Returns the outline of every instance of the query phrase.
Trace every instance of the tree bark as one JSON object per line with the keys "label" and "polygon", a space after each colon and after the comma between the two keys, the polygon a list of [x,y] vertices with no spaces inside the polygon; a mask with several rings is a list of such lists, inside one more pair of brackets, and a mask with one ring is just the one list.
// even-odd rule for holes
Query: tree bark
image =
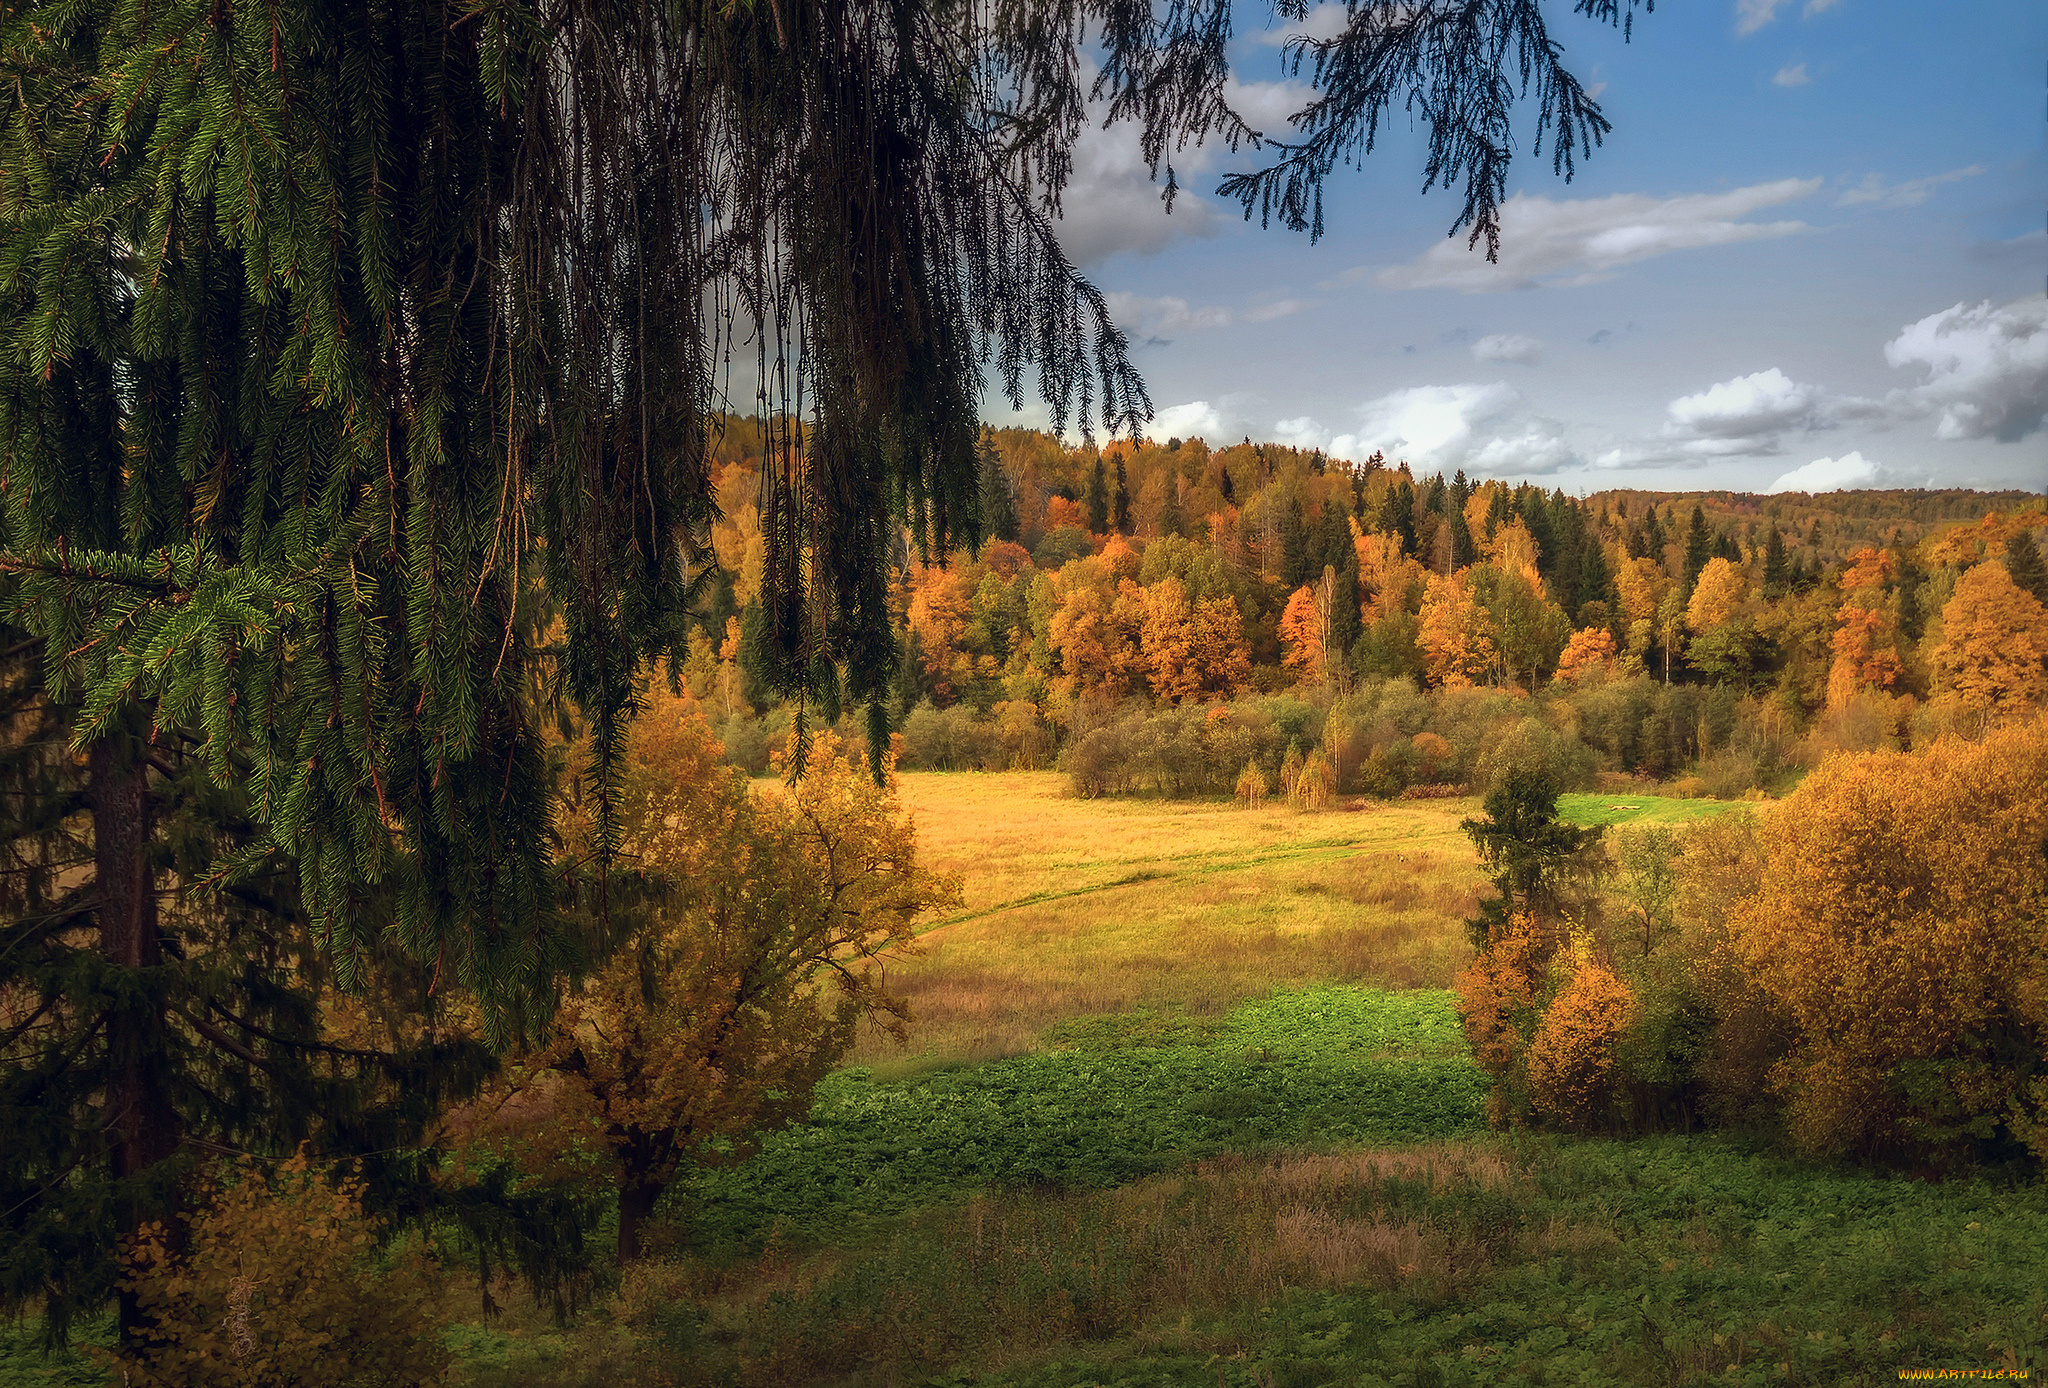
{"label": "tree bark", "polygon": [[616,1249],[616,1263],[622,1268],[643,1256],[642,1236],[646,1225],[651,1219],[665,1186],[647,1181],[631,1180],[621,1184],[619,1194],[618,1235]]}
{"label": "tree bark", "polygon": [[[160,977],[162,953],[154,878],[148,858],[154,829],[144,746],[138,737],[117,731],[94,742],[88,752],[88,799],[93,819],[98,929],[103,957],[120,972],[119,993],[106,1020],[108,1054],[106,1124],[112,1168],[122,1187],[116,1220],[122,1237],[128,1237],[153,1211],[141,1185],[148,1172],[174,1154],[178,1145],[177,1119],[169,1095],[166,1015]],[[123,1342],[132,1342],[147,1324],[132,1292],[120,1294],[120,1329]]]}

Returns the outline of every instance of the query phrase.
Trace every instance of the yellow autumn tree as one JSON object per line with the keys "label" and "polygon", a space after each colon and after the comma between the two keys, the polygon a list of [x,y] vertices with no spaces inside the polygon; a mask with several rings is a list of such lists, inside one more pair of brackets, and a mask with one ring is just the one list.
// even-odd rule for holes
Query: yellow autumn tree
{"label": "yellow autumn tree", "polygon": [[1708,562],[1699,575],[1687,608],[1687,626],[1696,635],[1708,633],[1726,624],[1738,615],[1747,587],[1743,571],[1724,557],[1716,557]]}
{"label": "yellow autumn tree", "polygon": [[1670,587],[1670,579],[1655,561],[1647,557],[1631,559],[1624,558],[1615,568],[1616,591],[1627,623],[1627,652],[1634,661],[1645,661],[1656,637],[1658,612]]}
{"label": "yellow autumn tree", "polygon": [[1630,987],[1601,961],[1588,958],[1575,961],[1570,977],[1544,1011],[1530,1041],[1526,1061],[1530,1099],[1534,1111],[1560,1127],[1579,1130],[1601,1126],[1611,1107],[1617,1046],[1632,1024],[1636,1002]]}
{"label": "yellow autumn tree", "polygon": [[138,1388],[264,1388],[280,1384],[335,1388],[366,1384],[419,1388],[444,1381],[450,1357],[440,1335],[441,1277],[419,1247],[380,1255],[377,1222],[363,1210],[364,1182],[351,1176],[332,1180],[300,1154],[268,1171],[250,1159],[206,1184],[175,1231],[154,1223],[144,1225],[126,1247],[122,1290],[135,1299],[151,1328],[147,1336],[113,1360],[114,1381]]}
{"label": "yellow autumn tree", "polygon": [[1736,903],[1728,918],[1728,936],[1746,974],[1792,1016],[1799,1036],[1774,1076],[1789,1101],[1790,1130],[1801,1143],[1817,1151],[1953,1153],[1995,1136],[2000,1126],[2048,1157],[2048,944],[2041,933],[2048,906],[2048,721],[2037,719],[1975,743],[1944,739],[1925,752],[1838,756],[1823,763],[1762,825],[1764,861],[1756,890]]}
{"label": "yellow autumn tree", "polygon": [[1418,638],[1430,680],[1443,687],[1469,686],[1483,679],[1494,666],[1498,657],[1491,617],[1475,595],[1466,570],[1447,576],[1431,575],[1422,604]]}
{"label": "yellow autumn tree", "polygon": [[2048,703],[2048,613],[2034,596],[2013,583],[2004,564],[1994,560],[1974,565],[1962,575],[1942,613],[1942,640],[1932,656],[1939,691],[1978,713],[1983,720]]}
{"label": "yellow autumn tree", "polygon": [[1548,597],[1538,569],[1540,545],[1521,519],[1500,526],[1485,548],[1489,562],[1502,573],[1518,574],[1539,598]]}
{"label": "yellow autumn tree", "polygon": [[960,903],[958,880],[919,868],[913,822],[897,806],[891,785],[878,786],[859,757],[827,733],[813,741],[806,776],[784,792],[757,795],[739,773],[716,764],[717,745],[692,707],[662,700],[635,725],[632,778],[621,815],[626,851],[658,891],[648,920],[601,969],[563,997],[548,1043],[510,1068],[502,1108],[528,1162],[560,1171],[565,1150],[604,1151],[619,1200],[617,1255],[622,1264],[640,1255],[644,1228],[660,1197],[683,1169],[744,1157],[764,1133],[807,1112],[813,1087],[843,1055],[863,1017],[901,1034],[907,1009],[885,991],[871,963],[881,953],[911,949],[914,921]]}

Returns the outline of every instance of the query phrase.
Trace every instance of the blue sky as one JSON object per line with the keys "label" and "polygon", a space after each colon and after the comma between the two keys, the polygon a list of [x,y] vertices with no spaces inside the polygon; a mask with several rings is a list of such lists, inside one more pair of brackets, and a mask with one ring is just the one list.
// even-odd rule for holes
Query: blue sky
{"label": "blue sky", "polygon": [[[1571,67],[1598,92],[1614,131],[1567,185],[1546,155],[1516,164],[1498,267],[1445,234],[1460,202],[1453,193],[1421,194],[1422,138],[1404,126],[1332,187],[1325,239],[1249,225],[1209,191],[1233,157],[1205,151],[1176,161],[1186,193],[1167,218],[1124,130],[1090,133],[1078,153],[1062,238],[1109,297],[1159,409],[1154,434],[1286,440],[1356,458],[1379,448],[1420,465],[1588,491],[1610,486],[1826,490],[1841,486],[2018,486],[2048,491],[2048,235],[2048,7],[2037,0],[1977,0],[1955,7],[1882,0],[1668,0],[1636,21],[1633,43],[1552,0],[1549,21]],[[1260,124],[1300,105],[1280,69],[1279,31],[1248,5],[1234,55],[1242,108]],[[1307,24],[1327,27],[1342,9],[1326,5]]]}

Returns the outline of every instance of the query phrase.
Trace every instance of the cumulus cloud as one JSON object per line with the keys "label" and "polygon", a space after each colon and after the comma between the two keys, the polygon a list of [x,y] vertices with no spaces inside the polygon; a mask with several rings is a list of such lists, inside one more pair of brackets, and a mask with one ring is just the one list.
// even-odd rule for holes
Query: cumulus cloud
{"label": "cumulus cloud", "polygon": [[1765,490],[1766,494],[1789,492],[1814,494],[1879,486],[1885,470],[1880,465],[1863,457],[1860,451],[1852,451],[1838,458],[1823,457],[1783,474]]}
{"label": "cumulus cloud", "polygon": [[1814,426],[1816,409],[1824,399],[1820,387],[1794,382],[1777,367],[1718,383],[1705,390],[1669,402],[1666,436],[1681,441],[1686,452],[1711,456],[1776,453],[1779,436],[1787,430]]}
{"label": "cumulus cloud", "polygon": [[1527,364],[1533,364],[1540,360],[1544,345],[1540,340],[1520,334],[1490,334],[1480,339],[1471,346],[1471,354],[1476,360],[1513,362]]}
{"label": "cumulus cloud", "polygon": [[1626,264],[1674,252],[1792,235],[1809,229],[1804,221],[1742,221],[1760,210],[1808,197],[1821,187],[1821,179],[1786,179],[1723,192],[1661,199],[1635,194],[1562,201],[1539,195],[1517,194],[1503,204],[1499,263],[1488,263],[1478,249],[1468,249],[1462,237],[1440,242],[1414,261],[1378,272],[1374,282],[1390,289],[1452,288],[1471,293],[1535,287],[1540,284],[1575,286],[1604,280]]}
{"label": "cumulus cloud", "polygon": [[2042,428],[2048,412],[2048,298],[2036,296],[1995,307],[1988,300],[1975,306],[1959,304],[1906,326],[1884,349],[1885,360],[1894,367],[1920,367],[1927,373],[1925,381],[1905,394],[1909,405],[1938,414],[1935,435],[1944,440],[1989,438],[2012,443]]}
{"label": "cumulus cloud", "polygon": [[1423,464],[1461,462],[1475,443],[1474,435],[1480,426],[1504,413],[1519,401],[1519,394],[1503,382],[1414,387],[1390,393],[1360,407],[1359,437],[1388,452]]}
{"label": "cumulus cloud", "polygon": [[1077,265],[1089,266],[1118,253],[1154,254],[1177,240],[1214,236],[1221,225],[1212,208],[1197,196],[1178,197],[1169,216],[1162,200],[1163,181],[1154,182],[1139,152],[1137,127],[1126,122],[1104,129],[1094,125],[1084,128],[1075,143],[1073,175],[1063,195],[1063,216],[1054,226],[1064,250]]}
{"label": "cumulus cloud", "polygon": [[1986,167],[1979,165],[1965,167],[1896,184],[1887,184],[1879,174],[1871,172],[1858,184],[1842,192],[1836,201],[1837,206],[1873,205],[1880,208],[1899,208],[1915,206],[1927,201],[1934,189],[1942,185],[1986,173]]}
{"label": "cumulus cloud", "polygon": [[[1332,457],[1357,460],[1378,451],[1426,470],[1458,470],[1480,476],[1520,477],[1554,473],[1583,463],[1556,421],[1528,414],[1519,393],[1503,382],[1421,386],[1395,391],[1363,403],[1350,412],[1355,422],[1352,428],[1331,428],[1312,415],[1283,418],[1267,427],[1266,436],[1302,449],[1318,448]],[[1237,429],[1225,418],[1226,437],[1234,437]]]}
{"label": "cumulus cloud", "polygon": [[1203,438],[1214,441],[1230,437],[1232,420],[1226,419],[1222,409],[1208,401],[1198,400],[1160,409],[1156,412],[1148,432],[1153,438]]}
{"label": "cumulus cloud", "polygon": [[1789,88],[1807,85],[1811,80],[1804,61],[1794,65],[1789,65],[1778,70],[1772,80],[1775,85],[1782,88]]}

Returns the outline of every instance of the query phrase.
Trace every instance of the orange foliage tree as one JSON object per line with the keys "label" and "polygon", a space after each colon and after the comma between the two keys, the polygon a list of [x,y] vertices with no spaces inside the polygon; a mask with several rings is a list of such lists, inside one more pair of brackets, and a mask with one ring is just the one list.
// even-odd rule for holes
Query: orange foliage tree
{"label": "orange foliage tree", "polygon": [[[571,1152],[591,1147],[607,1152],[619,1199],[618,1260],[638,1257],[644,1224],[681,1169],[746,1156],[764,1132],[807,1112],[813,1086],[843,1055],[862,1017],[901,1033],[907,1012],[883,987],[868,961],[912,946],[912,924],[925,913],[958,907],[959,882],[918,867],[913,823],[861,762],[826,733],[813,743],[807,774],[784,794],[756,795],[738,772],[717,765],[717,744],[688,702],[659,700],[635,728],[632,780],[621,816],[628,850],[658,890],[649,920],[599,970],[563,997],[549,1042],[511,1068],[506,1107],[528,1160],[559,1172]],[[544,1116],[520,1131],[520,1112]]]}
{"label": "orange foliage tree", "polygon": [[1828,680],[1828,707],[1842,708],[1864,689],[1890,690],[1903,669],[1896,650],[1896,629],[1884,590],[1894,574],[1890,556],[1880,549],[1864,548],[1854,554],[1839,583],[1844,599],[1837,611],[1837,628],[1832,641],[1834,656]]}
{"label": "orange foliage tree", "polygon": [[2034,596],[2015,585],[2003,563],[1993,561],[1976,564],[1961,576],[1942,614],[1942,641],[1932,656],[1940,689],[1987,718],[2048,702],[2048,613]]}
{"label": "orange foliage tree", "polygon": [[2048,721],[2037,720],[1974,744],[1946,739],[1922,754],[1878,753],[1829,759],[1763,823],[1764,864],[1757,890],[1737,904],[1728,921],[1730,939],[1747,975],[1784,1007],[1799,1027],[1798,1041],[1775,1075],[1790,1104],[1791,1130],[1802,1144],[1820,1151],[1955,1151],[2006,1130],[2048,1160],[2048,944],[2041,930],[2048,911]]}
{"label": "orange foliage tree", "polygon": [[1331,604],[1335,599],[1333,574],[1326,570],[1325,576],[1314,585],[1304,585],[1292,594],[1281,615],[1279,628],[1284,664],[1308,681],[1319,682],[1326,677],[1330,654],[1328,647],[1332,623]]}
{"label": "orange foliage tree", "polygon": [[1491,617],[1473,592],[1466,570],[1449,576],[1431,575],[1422,604],[1419,639],[1431,681],[1442,686],[1464,686],[1476,683],[1492,669],[1498,657]]}
{"label": "orange foliage tree", "polygon": [[1610,668],[1616,655],[1616,647],[1611,633],[1604,627],[1590,627],[1574,633],[1559,658],[1555,678],[1560,681],[1575,680],[1592,673],[1604,672]]}
{"label": "orange foliage tree", "polygon": [[1562,1127],[1580,1129],[1599,1126],[1611,1107],[1617,1044],[1628,1031],[1634,1017],[1635,999],[1631,988],[1602,963],[1589,958],[1576,960],[1569,979],[1546,1008],[1530,1040],[1526,1059],[1528,1088],[1532,1110]]}
{"label": "orange foliage tree", "polygon": [[1191,601],[1185,584],[1172,575],[1142,590],[1145,615],[1140,639],[1149,685],[1156,697],[1177,702],[1193,699],[1233,697],[1250,674],[1250,661],[1235,600],[1227,597]]}

